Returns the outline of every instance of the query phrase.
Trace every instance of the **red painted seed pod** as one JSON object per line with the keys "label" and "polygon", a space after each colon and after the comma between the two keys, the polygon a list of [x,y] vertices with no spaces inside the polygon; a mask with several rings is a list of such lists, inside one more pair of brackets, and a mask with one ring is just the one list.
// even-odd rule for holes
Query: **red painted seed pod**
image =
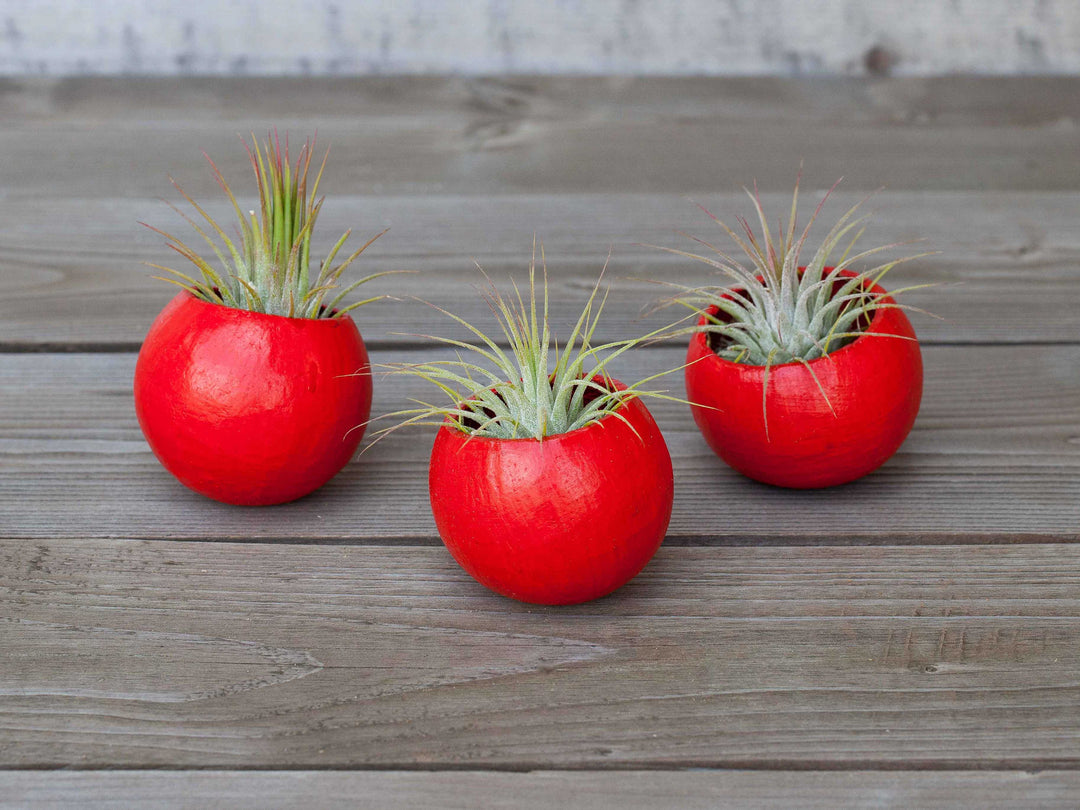
{"label": "red painted seed pod", "polygon": [[431,505],[440,536],[455,559],[477,581],[502,595],[537,604],[574,604],[605,596],[633,578],[652,557],[665,536],[673,501],[673,476],[670,454],[656,423],[639,398],[619,406],[624,420],[610,413],[592,425],[542,439],[505,439],[471,436],[445,425],[439,429],[432,452],[429,475]]}
{"label": "red painted seed pod", "polygon": [[[707,333],[695,332],[690,341],[685,372],[687,392],[695,421],[712,449],[729,465],[753,479],[775,485],[800,489],[825,487],[850,482],[876,469],[894,454],[910,431],[920,407],[923,376],[921,354],[912,325],[899,308],[876,309],[864,333],[848,345],[809,363],[814,373],[798,362],[770,367],[767,382],[764,367],[730,362],[717,356],[710,346]],[[876,285],[872,292],[885,292]]]}
{"label": "red painted seed pod", "polygon": [[306,495],[324,484],[349,461],[360,441],[370,410],[372,388],[368,358],[359,330],[349,316],[327,319],[288,318],[215,305],[182,291],[166,306],[152,325],[138,357],[134,385],[136,412],[143,431],[156,457],[183,484],[208,497],[231,504],[264,505],[287,502]]}

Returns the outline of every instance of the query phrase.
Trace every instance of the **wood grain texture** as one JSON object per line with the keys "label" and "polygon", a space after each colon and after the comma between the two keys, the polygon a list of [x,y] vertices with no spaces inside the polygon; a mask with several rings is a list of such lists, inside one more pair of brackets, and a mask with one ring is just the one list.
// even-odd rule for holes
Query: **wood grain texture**
{"label": "wood grain texture", "polygon": [[272,810],[302,806],[313,810],[343,806],[366,809],[523,810],[556,806],[619,810],[654,810],[663,807],[685,810],[723,810],[727,808],[802,808],[806,810],[834,810],[838,807],[911,808],[1034,808],[1073,810],[1080,780],[1076,772],[809,772],[699,771],[674,773],[653,771],[553,771],[522,773],[464,772],[342,772],[308,771],[264,772],[214,771],[182,772],[113,771],[109,772],[0,772],[0,807],[27,810],[62,808],[186,808],[227,807],[237,810]]}
{"label": "wood grain texture", "polygon": [[[798,492],[772,488],[743,479],[720,462],[706,446],[683,404],[659,401],[650,404],[672,452],[677,493],[668,537],[689,543],[774,542],[913,542],[1063,540],[1077,539],[1080,496],[1080,348],[1072,346],[994,347],[927,347],[925,398],[915,430],[894,458],[879,471],[852,485],[825,491]],[[151,456],[135,421],[130,389],[135,357],[128,355],[7,355],[0,356],[0,492],[0,532],[19,537],[332,538],[354,542],[436,542],[427,497],[427,466],[434,428],[419,428],[398,432],[360,456],[322,490],[293,504],[264,509],[238,508],[212,502],[181,487]],[[682,348],[638,349],[612,369],[623,380],[634,380],[682,364]],[[431,394],[422,382],[396,375],[376,378],[373,415],[404,407],[407,396]],[[374,362],[416,360],[440,355],[418,350],[375,353]],[[681,375],[675,374],[668,388],[681,395]]]}
{"label": "wood grain texture", "polygon": [[407,73],[489,73],[493,71],[589,74],[823,74],[901,71],[906,74],[1075,72],[1080,69],[1080,10],[1069,0],[1015,0],[990,4],[979,0],[882,0],[869,4],[855,0],[730,0],[721,4],[705,0],[593,0],[587,3],[493,2],[486,0],[458,0],[452,4],[423,1],[354,0],[348,3],[315,3],[298,16],[287,0],[235,0],[222,6],[209,0],[158,0],[151,10],[136,2],[117,2],[88,16],[79,0],[52,0],[47,4],[2,0],[0,10],[5,22],[0,71],[6,74],[254,74],[325,75]]}
{"label": "wood grain texture", "polygon": [[[637,336],[681,315],[669,309],[644,319],[641,312],[671,292],[646,280],[699,284],[725,283],[708,265],[645,247],[643,243],[696,251],[701,247],[674,232],[678,229],[728,246],[727,237],[685,196],[664,194],[344,197],[330,199],[319,224],[325,241],[352,227],[360,240],[391,227],[357,264],[356,276],[392,269],[416,272],[377,280],[368,289],[407,300],[368,305],[355,313],[361,330],[374,345],[415,342],[410,332],[465,333],[409,297],[418,296],[483,324],[488,313],[475,288],[484,281],[472,262],[476,259],[500,286],[526,277],[534,233],[544,242],[557,323],[575,318],[611,251],[606,281],[613,287],[602,330],[606,336]],[[895,257],[934,249],[941,253],[895,269],[885,284],[892,289],[921,284],[941,285],[904,296],[909,304],[929,310],[941,319],[915,315],[916,328],[924,342],[988,342],[1075,341],[1080,278],[1073,270],[1080,258],[1080,196],[1072,193],[885,192],[869,202],[875,216],[865,240],[867,246],[925,239],[894,251]],[[165,264],[188,273],[182,259],[165,248],[163,239],[136,224],[141,219],[181,234],[188,227],[160,201],[89,199],[0,200],[0,214],[7,225],[0,235],[0,348],[89,348],[113,345],[134,350],[175,288],[152,277],[161,273],[144,262]],[[700,195],[696,199],[727,219],[753,210],[742,192]],[[837,217],[863,195],[839,193],[823,214]],[[788,192],[764,195],[769,211],[780,212],[791,204]],[[216,215],[231,217],[214,194],[208,208]],[[804,214],[808,215],[816,194],[805,188]]]}
{"label": "wood grain texture", "polygon": [[9,199],[155,197],[166,193],[165,175],[170,172],[200,197],[218,193],[213,181],[200,166],[202,148],[211,153],[230,177],[248,172],[235,136],[276,126],[300,136],[318,130],[321,141],[334,146],[333,166],[325,187],[330,194],[657,192],[707,192],[734,189],[756,178],[767,189],[787,189],[802,158],[810,183],[829,184],[843,174],[851,189],[972,190],[1075,190],[1080,188],[1080,167],[1075,160],[1080,112],[1079,77],[893,79],[653,78],[552,78],[372,77],[365,79],[281,79],[193,77],[170,79],[84,77],[58,80],[6,79],[0,85],[0,149],[6,157],[0,189]]}
{"label": "wood grain texture", "polygon": [[[1076,794],[1080,759],[1080,510],[1080,345],[1076,340],[1079,80],[710,81],[413,79],[327,80],[0,80],[0,216],[0,733],[0,797],[21,806],[138,805],[163,794],[204,807],[265,793],[312,803],[354,796],[475,805],[477,794],[534,801],[686,799],[686,804],[884,804],[1056,803]],[[884,469],[853,485],[817,494],[775,490],[741,479],[710,454],[681,404],[653,405],[676,462],[676,504],[667,544],[641,577],[610,599],[568,610],[531,608],[491,596],[460,571],[439,544],[427,505],[426,470],[432,430],[405,431],[372,448],[318,494],[282,508],[239,510],[186,492],[152,458],[134,420],[130,388],[136,347],[170,292],[140,262],[166,258],[160,240],[134,224],[139,218],[170,227],[168,171],[199,196],[217,200],[198,150],[205,146],[231,175],[246,173],[234,134],[275,124],[335,143],[324,231],[393,229],[365,257],[368,270],[420,270],[380,282],[378,291],[423,296],[479,321],[472,256],[498,279],[524,270],[534,231],[546,241],[557,324],[574,315],[612,246],[607,338],[642,332],[660,319],[639,320],[640,307],[659,293],[641,277],[705,281],[704,269],[632,243],[681,244],[673,230],[713,231],[687,194],[727,216],[748,209],[735,188],[756,176],[780,205],[802,155],[811,189],[848,175],[836,210],[884,182],[869,239],[879,242],[925,237],[941,254],[896,272],[897,283],[946,282],[909,298],[946,319],[916,318],[928,373],[923,411],[911,437]],[[455,333],[420,304],[406,300],[363,309],[358,320],[379,362],[433,357],[405,332]],[[682,348],[639,349],[614,369],[628,382],[682,362]],[[374,413],[386,413],[425,389],[413,380],[379,377]],[[19,769],[300,769],[282,773],[35,773]],[[424,774],[327,772],[334,768],[444,771]]]}
{"label": "wood grain texture", "polygon": [[0,666],[0,764],[10,767],[511,768],[714,767],[827,768],[1080,768],[1080,684],[1080,548],[1066,545],[839,548],[662,549],[642,575],[611,598],[568,609],[530,607],[491,595],[461,572],[443,549],[94,540],[0,542],[3,660]]}

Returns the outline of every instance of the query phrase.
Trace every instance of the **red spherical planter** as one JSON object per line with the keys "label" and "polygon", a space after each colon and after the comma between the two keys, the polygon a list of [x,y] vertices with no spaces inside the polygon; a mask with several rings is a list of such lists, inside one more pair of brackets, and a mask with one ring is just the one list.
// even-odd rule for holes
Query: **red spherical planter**
{"label": "red spherical planter", "polygon": [[[827,402],[809,370],[799,362],[770,367],[766,389],[765,367],[734,363],[718,357],[709,344],[707,334],[699,331],[691,337],[685,372],[687,391],[696,423],[712,449],[729,465],[753,479],[775,485],[800,489],[825,487],[850,482],[876,469],[894,454],[911,430],[920,405],[923,377],[921,355],[911,324],[900,308],[877,309],[864,333],[850,344],[809,363],[828,398]],[[707,322],[703,315],[698,326]]]}
{"label": "red spherical planter", "polygon": [[210,498],[238,505],[266,505],[291,501],[318,489],[349,461],[359,443],[370,411],[372,388],[368,358],[360,333],[351,318],[304,319],[262,314],[208,303],[184,292],[173,299],[153,322],[139,355],[133,383],[138,420],[155,456],[181,483]]}
{"label": "red spherical planter", "polygon": [[431,503],[438,531],[450,553],[475,580],[500,594],[526,602],[555,605],[585,602],[608,594],[633,578],[652,557],[665,536],[673,501],[673,475],[670,455],[657,425],[639,398],[621,405],[621,413],[631,425],[610,414],[584,428],[538,440],[471,437],[446,424],[439,429],[432,452],[429,477]]}

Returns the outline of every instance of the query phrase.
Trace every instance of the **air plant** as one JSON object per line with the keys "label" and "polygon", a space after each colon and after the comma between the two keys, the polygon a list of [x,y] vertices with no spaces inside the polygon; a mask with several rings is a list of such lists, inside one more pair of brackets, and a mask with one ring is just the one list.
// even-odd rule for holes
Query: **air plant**
{"label": "air plant", "polygon": [[[806,365],[858,339],[876,311],[885,308],[909,308],[894,302],[892,296],[929,285],[909,287],[887,293],[877,285],[895,265],[928,255],[924,253],[897,258],[858,273],[850,269],[855,263],[902,244],[886,245],[852,253],[856,243],[864,233],[868,216],[855,216],[864,200],[851,207],[833,226],[811,258],[803,264],[802,254],[812,226],[838,182],[824,195],[803,231],[798,234],[796,215],[800,182],[797,178],[787,228],[780,221],[775,236],[768,223],[755,182],[751,196],[761,227],[760,240],[745,217],[736,217],[743,234],[736,232],[702,206],[702,210],[717,223],[750,259],[749,268],[707,240],[689,237],[714,253],[713,257],[665,247],[659,249],[706,263],[731,280],[731,285],[716,287],[690,287],[674,284],[681,291],[669,301],[707,314],[706,323],[692,329],[710,333],[712,346],[720,357],[733,362],[767,367],[794,362]],[[834,252],[846,241],[843,252],[833,261]]]}
{"label": "air plant", "polygon": [[571,332],[561,347],[550,326],[546,264],[541,245],[542,299],[538,307],[536,273],[536,243],[529,268],[527,301],[514,282],[512,297],[504,297],[484,274],[488,286],[482,293],[496,318],[509,347],[509,352],[476,326],[438,306],[430,306],[459,323],[476,338],[476,343],[430,335],[421,336],[472,354],[477,363],[462,358],[459,350],[457,359],[415,364],[387,364],[388,371],[416,376],[435,385],[450,398],[445,405],[412,400],[418,407],[380,416],[403,418],[402,422],[377,432],[378,437],[409,424],[448,424],[468,435],[503,439],[542,438],[570,432],[597,422],[609,414],[626,422],[619,409],[627,401],[644,396],[672,399],[660,391],[645,391],[641,386],[671,371],[665,371],[626,387],[615,385],[607,370],[611,362],[628,350],[660,334],[664,329],[638,337],[592,345],[608,293],[599,294],[603,270]]}
{"label": "air plant", "polygon": [[251,146],[244,142],[257,182],[260,209],[244,212],[218,167],[204,152],[214,175],[231,204],[239,224],[234,238],[170,177],[175,188],[205,221],[205,225],[169,203],[210,247],[220,266],[219,270],[176,236],[146,223],[141,223],[168,239],[168,246],[195,265],[201,274],[201,279],[158,264],[150,265],[173,276],[160,279],[177,284],[204,301],[250,311],[299,318],[333,318],[386,296],[377,296],[342,306],[345,297],[359,286],[386,273],[375,273],[339,288],[342,274],[384,231],[376,235],[337,264],[333,264],[352,232],[348,229],[331,248],[316,272],[312,272],[310,255],[313,229],[325,199],[317,194],[329,151],[324,156],[309,190],[308,180],[315,146],[313,138],[302,144],[294,166],[290,161],[288,137],[283,144],[275,131],[261,148],[253,134]]}

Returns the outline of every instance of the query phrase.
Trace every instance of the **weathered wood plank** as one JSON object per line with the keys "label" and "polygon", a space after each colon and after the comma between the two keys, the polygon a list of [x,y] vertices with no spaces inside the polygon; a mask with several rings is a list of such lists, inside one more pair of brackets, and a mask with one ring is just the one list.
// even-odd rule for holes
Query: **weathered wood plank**
{"label": "weathered wood plank", "polygon": [[[481,321],[487,312],[474,287],[483,280],[471,262],[475,257],[501,285],[510,274],[521,280],[527,267],[534,232],[545,242],[557,318],[572,318],[595,282],[609,249],[613,251],[606,279],[614,287],[603,328],[608,336],[639,334],[677,316],[671,310],[642,321],[641,310],[669,293],[640,279],[716,284],[720,277],[703,264],[634,244],[649,243],[694,250],[698,246],[674,232],[680,228],[709,239],[726,238],[685,196],[667,195],[585,195],[349,197],[330,199],[320,224],[325,240],[353,226],[360,237],[393,227],[358,264],[366,272],[404,268],[418,273],[374,281],[372,291],[419,296]],[[1080,260],[1080,244],[1075,225],[1080,213],[1080,198],[1073,193],[889,192],[879,195],[869,206],[876,214],[867,237],[867,245],[926,238],[925,244],[907,246],[904,251],[940,250],[941,254],[897,269],[887,283],[892,288],[934,282],[943,286],[910,293],[908,303],[929,309],[943,320],[916,315],[916,326],[924,341],[986,341],[990,342],[1075,341],[1080,279],[1073,269]],[[143,262],[164,263],[188,271],[158,236],[137,225],[142,219],[182,234],[187,226],[160,201],[91,199],[0,200],[4,230],[0,235],[0,346],[15,347],[121,344],[134,348],[175,288],[151,278],[158,273]],[[373,305],[356,313],[363,333],[376,344],[407,341],[400,333],[450,328],[419,303],[409,302]],[[751,210],[742,192],[698,196],[711,209],[727,217]],[[844,192],[825,210],[837,216],[860,196]],[[789,199],[785,193],[766,194],[770,210],[782,211]],[[231,217],[213,196],[210,210]]]}
{"label": "weathered wood plank", "polygon": [[[852,188],[934,189],[1080,189],[1080,168],[1075,160],[1080,80],[1074,77],[841,79],[703,78],[549,78],[373,77],[365,79],[277,79],[192,77],[168,79],[86,77],[56,80],[6,79],[0,89],[0,149],[6,157],[0,190],[12,197],[147,197],[161,194],[166,170],[186,178],[205,148],[233,175],[244,168],[234,135],[276,125],[297,134],[315,131],[336,149],[334,174],[326,186],[331,193],[449,193],[623,191],[703,191],[759,179],[765,187],[786,188],[801,157],[816,184],[847,175]],[[185,182],[200,194],[213,193],[213,179],[201,174]]]}
{"label": "weathered wood plank", "polygon": [[530,607],[492,596],[460,571],[442,548],[370,548],[102,540],[0,541],[3,656],[0,666],[0,763],[7,767],[514,768],[588,767],[953,768],[1080,767],[1080,683],[1080,547],[1064,545],[837,548],[663,549],[640,577],[611,598],[569,609]]}
{"label": "weathered wood plank", "polygon": [[313,809],[334,807],[463,810],[523,810],[556,806],[645,810],[666,807],[684,810],[722,810],[726,808],[803,808],[807,810],[833,810],[838,807],[910,808],[1037,807],[1044,810],[1074,808],[1080,776],[1072,771],[1016,772],[819,772],[697,771],[676,773],[659,771],[552,771],[521,773],[459,771],[438,773],[298,771],[276,772],[223,771],[172,772],[123,771],[57,772],[0,772],[0,807],[25,809],[74,807],[83,808],[194,808],[226,806],[235,810],[269,810],[302,806]]}
{"label": "weathered wood plank", "polygon": [[80,15],[79,0],[53,0],[49,5],[12,3],[5,10],[5,48],[0,54],[0,72],[6,75],[136,74],[333,75],[404,73],[676,74],[711,75],[901,73],[908,75],[964,73],[988,74],[1071,73],[1080,68],[1080,9],[1070,0],[976,3],[977,14],[963,2],[818,0],[811,6],[794,0],[713,3],[708,0],[597,0],[587,3],[495,3],[473,0],[444,4],[316,5],[299,18],[287,0],[236,0],[191,19],[192,6],[182,0],[159,0],[150,10],[142,6],[105,8],[90,21]]}
{"label": "weathered wood plank", "polygon": [[[683,405],[660,401],[651,405],[672,452],[676,474],[676,499],[669,537],[676,542],[971,542],[1080,538],[1080,346],[992,347],[928,347],[926,391],[919,422],[898,455],[876,473],[852,485],[819,493],[779,490],[742,479],[710,453]],[[38,537],[134,536],[176,538],[334,538],[357,542],[436,542],[427,500],[427,462],[434,429],[403,430],[365,453],[322,490],[294,504],[268,509],[242,509],[215,503],[185,490],[154,461],[136,425],[130,390],[134,359],[131,355],[8,355],[0,355],[0,530],[9,536]],[[612,371],[631,381],[682,363],[681,348],[639,349]],[[402,408],[407,396],[431,393],[415,379],[382,376],[376,380],[375,414]],[[420,359],[432,353],[400,350],[375,354],[375,361]],[[682,382],[676,374],[669,387],[680,394]]]}

